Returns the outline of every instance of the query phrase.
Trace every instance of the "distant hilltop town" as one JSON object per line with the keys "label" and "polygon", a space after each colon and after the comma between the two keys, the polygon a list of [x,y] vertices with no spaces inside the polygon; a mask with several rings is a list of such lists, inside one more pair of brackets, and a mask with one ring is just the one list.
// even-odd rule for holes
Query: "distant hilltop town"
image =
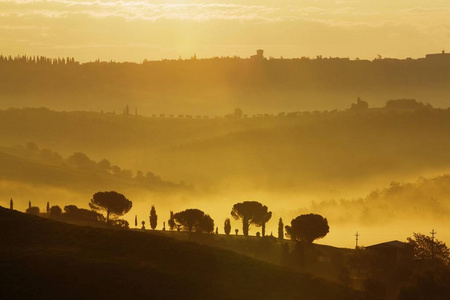
{"label": "distant hilltop town", "polygon": [[[450,98],[450,55],[444,51],[419,58],[394,59],[379,56],[372,60],[325,57],[321,56],[286,59],[270,57],[263,49],[258,49],[254,54],[247,57],[217,57],[200,59],[194,56],[188,59],[168,59],[138,63],[105,61],[97,60],[93,62],[81,63],[72,58],[52,58],[32,56],[0,57],[0,95],[3,107],[14,106],[34,106],[61,107],[83,105],[83,109],[99,110],[105,108],[104,102],[113,108],[122,107],[127,103],[139,107],[139,114],[149,114],[156,111],[172,114],[194,114],[201,108],[206,115],[219,111],[224,113],[230,110],[230,105],[274,113],[281,110],[307,110],[336,108],[341,109],[348,107],[348,99],[355,99],[359,96],[378,108],[387,99],[415,99],[431,103],[436,107],[446,107]],[[402,105],[411,106],[411,102]],[[136,115],[136,111],[129,112]]]}
{"label": "distant hilltop town", "polygon": [[[148,60],[144,58],[142,64],[146,64],[156,62],[187,61],[194,61],[239,60],[262,61],[277,61],[281,60],[286,61],[302,61],[317,60],[340,61],[351,61],[355,62],[362,61],[415,61],[440,62],[438,63],[446,62],[450,62],[450,53],[446,53],[444,49],[441,53],[426,54],[425,57],[414,59],[410,57],[403,59],[382,57],[380,54],[372,60],[366,59],[358,59],[360,58],[353,59],[342,57],[327,57],[320,55],[311,58],[306,56],[294,58],[282,58],[284,57],[277,58],[270,56],[265,58],[263,49],[257,49],[255,55],[252,55],[248,58],[243,58],[239,56],[227,56],[207,58],[198,58],[195,54],[191,57],[186,59],[182,59],[181,56],[177,59]],[[65,64],[69,65],[82,64],[73,57],[66,57],[50,58],[42,56],[29,56],[25,55],[9,56],[0,55],[0,64],[16,62],[21,63],[33,63],[58,65]],[[93,61],[86,63],[119,63],[121,62],[109,61],[103,61],[99,59]],[[132,63],[130,62],[122,62],[125,63]]]}

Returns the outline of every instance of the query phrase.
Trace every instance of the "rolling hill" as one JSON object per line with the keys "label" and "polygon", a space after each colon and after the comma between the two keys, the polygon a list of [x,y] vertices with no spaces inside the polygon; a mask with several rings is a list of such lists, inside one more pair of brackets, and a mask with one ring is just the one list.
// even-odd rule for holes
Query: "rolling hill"
{"label": "rolling hill", "polygon": [[216,248],[178,240],[162,236],[133,231],[74,226],[5,209],[0,207],[0,238],[2,242],[0,249],[0,287],[2,299],[125,299],[287,299],[365,299],[364,295],[318,279],[227,251]]}

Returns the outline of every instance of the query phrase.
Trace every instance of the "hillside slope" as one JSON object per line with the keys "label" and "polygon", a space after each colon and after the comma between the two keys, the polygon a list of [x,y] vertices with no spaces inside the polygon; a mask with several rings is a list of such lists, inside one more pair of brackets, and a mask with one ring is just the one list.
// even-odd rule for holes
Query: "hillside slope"
{"label": "hillside slope", "polygon": [[139,232],[73,226],[0,208],[0,270],[2,299],[91,299],[95,298],[126,299],[285,299],[365,299],[362,295],[308,276],[245,257],[231,252],[156,235],[146,234]]}

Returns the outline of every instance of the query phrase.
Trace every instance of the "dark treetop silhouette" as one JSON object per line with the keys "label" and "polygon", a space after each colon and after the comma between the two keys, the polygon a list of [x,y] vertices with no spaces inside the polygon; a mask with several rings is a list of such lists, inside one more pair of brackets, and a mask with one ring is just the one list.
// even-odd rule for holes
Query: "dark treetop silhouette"
{"label": "dark treetop silhouette", "polygon": [[264,238],[265,234],[265,227],[266,223],[270,220],[272,216],[272,212],[269,212],[267,206],[263,206],[263,209],[265,212],[261,214],[261,220],[259,220],[258,224],[261,224],[262,230],[261,229],[261,234]]}
{"label": "dark treetop silhouette", "polygon": [[282,218],[279,219],[278,230],[278,238],[282,240],[284,237],[284,226]]}
{"label": "dark treetop silhouette", "polygon": [[229,218],[226,218],[225,222],[224,223],[224,231],[226,235],[229,235],[231,231],[231,223]]}
{"label": "dark treetop silhouette", "polygon": [[251,224],[258,226],[265,226],[265,222],[269,220],[271,216],[271,212],[268,212],[268,208],[260,203],[256,201],[243,201],[245,202],[235,204],[232,209],[231,215],[235,220],[242,219],[243,229],[243,234],[248,237],[248,232]]}
{"label": "dark treetop silhouette", "polygon": [[211,233],[214,231],[214,222],[210,216],[206,214],[202,211],[197,209],[187,209],[187,210],[180,212],[174,214],[174,219],[177,224],[182,226],[183,229],[189,232],[196,231],[196,232]]}
{"label": "dark treetop silhouette", "polygon": [[157,217],[156,210],[154,205],[152,205],[150,212],[149,220],[150,226],[153,230],[157,227]]}
{"label": "dark treetop silhouette", "polygon": [[175,226],[175,223],[173,211],[170,211],[170,219],[169,217],[168,223],[170,230],[174,230]]}
{"label": "dark treetop silhouette", "polygon": [[117,216],[121,216],[125,214],[130,210],[132,206],[132,202],[129,200],[122,194],[112,191],[108,192],[98,192],[94,194],[89,205],[91,209],[98,211],[106,211],[107,215],[106,218],[106,222],[109,222],[110,215]]}
{"label": "dark treetop silhouette", "polygon": [[26,213],[34,215],[37,215],[35,216],[39,215],[40,211],[39,207],[32,206],[26,209]]}
{"label": "dark treetop silhouette", "polygon": [[412,247],[415,259],[420,260],[433,260],[436,262],[440,262],[444,264],[450,264],[450,250],[445,243],[434,238],[420,233],[413,233],[414,238],[408,237],[408,244]]}
{"label": "dark treetop silhouette", "polygon": [[314,214],[309,214],[303,215],[297,217],[291,221],[291,226],[286,226],[286,235],[291,237],[291,239],[296,241],[312,243],[315,239],[322,238],[329,232],[329,228],[327,220],[320,215]]}

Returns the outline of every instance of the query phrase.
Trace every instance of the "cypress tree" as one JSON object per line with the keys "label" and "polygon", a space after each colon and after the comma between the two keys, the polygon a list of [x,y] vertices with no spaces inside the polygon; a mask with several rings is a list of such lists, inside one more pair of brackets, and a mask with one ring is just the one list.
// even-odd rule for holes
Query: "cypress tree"
{"label": "cypress tree", "polygon": [[149,218],[150,223],[150,227],[154,230],[157,226],[157,219],[156,210],[154,205],[152,205]]}
{"label": "cypress tree", "polygon": [[224,231],[226,235],[229,235],[231,231],[231,223],[229,218],[227,218],[224,223]]}
{"label": "cypress tree", "polygon": [[278,239],[282,240],[284,237],[284,225],[282,219],[282,218],[279,219],[278,230]]}

